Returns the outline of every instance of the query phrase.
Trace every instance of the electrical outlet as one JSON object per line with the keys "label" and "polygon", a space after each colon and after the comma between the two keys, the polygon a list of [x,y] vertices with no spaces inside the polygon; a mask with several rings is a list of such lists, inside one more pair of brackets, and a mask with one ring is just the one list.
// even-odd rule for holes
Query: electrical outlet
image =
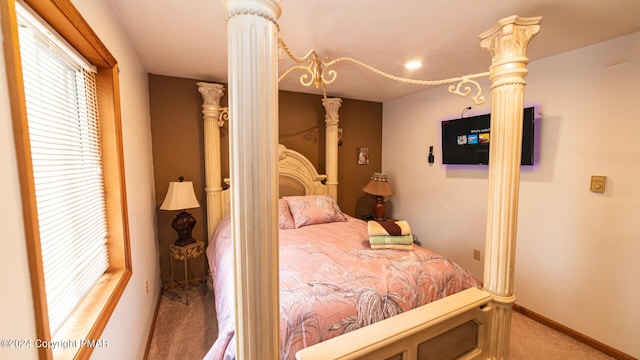
{"label": "electrical outlet", "polygon": [[480,260],[480,250],[478,249],[474,249],[473,252],[473,258],[476,260]]}
{"label": "electrical outlet", "polygon": [[146,294],[150,293],[149,292],[149,281],[147,280],[145,280],[145,286]]}

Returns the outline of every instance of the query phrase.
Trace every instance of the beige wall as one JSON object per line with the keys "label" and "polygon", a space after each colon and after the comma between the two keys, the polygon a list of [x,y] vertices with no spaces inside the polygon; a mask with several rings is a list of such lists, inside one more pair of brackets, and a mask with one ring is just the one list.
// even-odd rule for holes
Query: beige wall
{"label": "beige wall", "polygon": [[[206,229],[204,178],[203,129],[201,108],[202,100],[196,84],[199,80],[172,77],[149,74],[150,109],[152,124],[153,151],[157,209],[163,201],[169,181],[176,181],[180,175],[193,182],[201,208],[189,210],[197,221],[193,234],[195,238],[204,240]],[[343,211],[351,215],[360,216],[371,212],[372,200],[361,191],[373,172],[381,169],[382,103],[344,99],[340,111],[340,126],[343,130],[343,145],[339,147],[339,179],[338,202]],[[325,173],[325,111],[321,101],[323,96],[284,91],[279,91],[279,137],[282,144],[303,154],[314,164],[320,173]],[[168,281],[170,268],[168,247],[177,237],[170,224],[177,212],[157,210],[160,259],[163,280]],[[224,125],[221,134],[222,177],[228,177],[228,126]],[[357,147],[369,147],[370,163],[366,165],[356,165],[356,151]],[[201,269],[203,257],[194,262],[194,269]],[[220,105],[227,106],[226,91]],[[183,276],[182,269],[173,269],[179,277]],[[196,271],[196,276],[200,276],[200,272]]]}
{"label": "beige wall", "polygon": [[[520,305],[635,357],[640,357],[640,333],[635,320],[640,319],[640,286],[636,276],[640,273],[640,263],[634,256],[640,252],[640,228],[636,225],[640,207],[639,169],[640,149],[632,137],[640,132],[637,81],[640,77],[640,32],[621,38],[530,63],[524,104],[539,106],[536,165],[522,168],[519,206],[515,293]],[[407,218],[423,245],[450,257],[479,276],[483,274],[482,263],[472,259],[473,248],[484,250],[487,185],[487,166],[441,166],[440,120],[459,117],[461,110],[470,105],[475,108],[465,115],[488,113],[490,105],[476,107],[469,100],[450,95],[444,87],[384,103],[383,138],[383,169],[396,179],[396,195],[391,197],[398,217]],[[603,195],[589,192],[590,175],[607,175],[607,190]],[[434,145],[436,164],[427,165],[428,145]],[[491,104],[488,83],[484,81],[487,103]]]}
{"label": "beige wall", "polygon": [[[0,226],[3,230],[4,238],[0,243],[0,284],[4,294],[0,311],[0,339],[31,339],[35,337],[35,317],[34,313],[24,228],[22,220],[22,211],[16,154],[14,144],[9,97],[5,67],[3,47],[0,47],[0,61],[2,65],[0,72],[0,167],[3,171],[3,176],[0,176],[0,198],[3,204],[0,208]],[[23,359],[37,359],[37,349],[26,349],[18,350],[0,347],[0,358]],[[5,33],[0,33],[3,38]]]}
{"label": "beige wall", "polygon": [[[73,0],[74,4],[96,33],[119,62],[124,156],[133,272],[132,276],[102,335],[110,346],[93,350],[92,359],[142,359],[160,290],[154,204],[154,186],[152,169],[151,138],[148,101],[147,75],[125,35],[119,28],[119,23],[108,2],[97,2],[89,0]],[[3,291],[3,305],[0,309],[0,339],[35,339],[35,329],[33,308],[23,226],[21,215],[20,193],[13,140],[3,55],[0,73],[0,168],[4,169],[0,182],[0,198],[3,204],[0,216],[0,225],[6,238],[0,242],[0,281]],[[33,347],[18,349],[0,348],[0,359],[37,359],[37,349]],[[149,283],[149,293],[144,289],[147,279]]]}

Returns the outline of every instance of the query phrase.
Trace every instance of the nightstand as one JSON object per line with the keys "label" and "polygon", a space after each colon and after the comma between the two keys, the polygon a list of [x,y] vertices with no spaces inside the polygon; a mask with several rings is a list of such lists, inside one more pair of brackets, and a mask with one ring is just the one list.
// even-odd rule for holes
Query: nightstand
{"label": "nightstand", "polygon": [[[206,285],[205,283],[206,273],[205,262],[203,259],[202,274],[202,281],[197,283],[193,283],[193,279],[189,278],[191,261],[189,261],[202,255],[205,249],[204,242],[200,241],[183,246],[179,246],[174,244],[170,246],[170,263],[171,281],[170,285],[171,289],[166,289],[172,294],[182,299],[182,296],[175,291],[180,289],[184,296],[186,306],[189,302],[189,289],[194,286]],[[174,260],[178,260],[183,262],[184,272],[183,282],[176,280],[174,274]],[[177,283],[179,287],[173,287]]]}

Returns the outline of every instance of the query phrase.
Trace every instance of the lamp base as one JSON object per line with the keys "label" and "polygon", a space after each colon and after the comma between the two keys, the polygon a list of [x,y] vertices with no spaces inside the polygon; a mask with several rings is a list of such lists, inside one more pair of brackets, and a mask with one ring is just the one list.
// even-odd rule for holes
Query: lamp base
{"label": "lamp base", "polygon": [[195,242],[196,241],[192,236],[192,230],[196,224],[196,220],[192,216],[191,214],[183,210],[176,216],[172,222],[172,228],[178,233],[179,237],[174,243],[177,246],[184,246]]}
{"label": "lamp base", "polygon": [[376,201],[373,206],[374,214],[376,222],[377,221],[383,221],[387,218],[385,217],[386,213],[386,205],[385,198],[382,196],[376,196]]}

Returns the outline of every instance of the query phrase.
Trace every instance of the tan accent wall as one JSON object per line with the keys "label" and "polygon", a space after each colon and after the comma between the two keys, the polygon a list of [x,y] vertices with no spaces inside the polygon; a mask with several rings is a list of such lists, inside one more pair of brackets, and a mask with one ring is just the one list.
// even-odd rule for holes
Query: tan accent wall
{"label": "tan accent wall", "polygon": [[[194,238],[205,240],[206,228],[204,179],[203,128],[201,108],[202,98],[195,83],[203,80],[187,79],[149,74],[150,106],[158,233],[162,279],[167,282],[170,277],[169,247],[178,236],[170,224],[177,212],[159,210],[170,181],[177,181],[179,176],[184,176],[185,180],[193,182],[200,208],[188,210],[198,222],[193,231]],[[381,170],[382,136],[382,103],[344,99],[339,111],[340,126],[343,130],[342,144],[339,148],[339,171],[338,204],[346,214],[358,217],[372,213],[373,198],[361,192],[372,174]],[[325,111],[321,102],[322,96],[285,91],[279,91],[279,113],[280,117],[279,132],[280,143],[303,154],[317,167],[319,173],[325,173],[325,128],[324,121]],[[229,177],[228,156],[228,127],[226,123],[221,132],[222,178]],[[369,147],[369,165],[357,165],[357,150],[361,147]],[[201,277],[202,257],[193,262],[194,276]],[[178,280],[183,278],[182,264],[174,261],[174,270]],[[226,90],[221,102],[222,107],[228,103]]]}
{"label": "tan accent wall", "polygon": [[[339,147],[338,156],[338,203],[342,210],[350,215],[358,217],[372,212],[373,199],[362,192],[362,188],[366,185],[373,173],[381,170],[382,136],[382,104],[373,102],[348,99],[343,99],[339,112],[339,126],[342,130],[342,143]],[[280,143],[303,154],[317,167],[319,173],[325,174],[325,110],[321,102],[323,96],[285,91],[280,91],[279,96],[279,135]],[[357,165],[357,149],[366,146],[369,150],[369,164],[363,165]]]}

